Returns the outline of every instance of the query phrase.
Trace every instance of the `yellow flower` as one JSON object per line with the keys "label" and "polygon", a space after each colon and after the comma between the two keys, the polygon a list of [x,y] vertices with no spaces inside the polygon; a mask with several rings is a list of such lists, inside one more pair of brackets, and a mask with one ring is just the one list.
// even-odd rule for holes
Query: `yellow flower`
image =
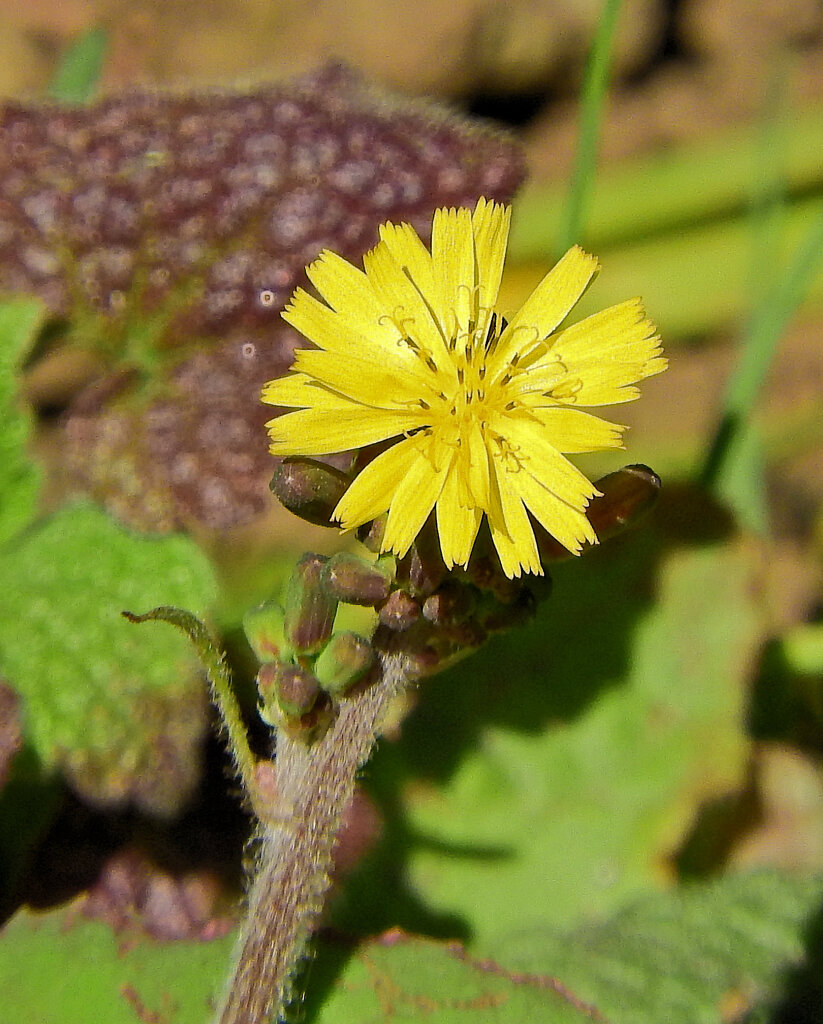
{"label": "yellow flower", "polygon": [[363,256],[364,272],[327,250],[308,268],[308,277],[325,303],[297,288],[282,317],[319,347],[296,351],[293,372],[264,386],[263,401],[294,410],[267,423],[275,455],[317,455],[349,450],[394,438],[394,442],[358,474],[333,514],[347,531],[388,512],[382,550],[404,555],[434,508],[444,564],[466,566],[484,513],[505,574],[542,573],[530,515],[572,553],[598,541],[584,511],[597,489],[562,455],[621,447],[622,428],[581,410],[638,398],[635,382],[666,369],[655,328],[636,299],[621,303],[562,330],[557,330],[599,269],[597,260],[578,247],[571,248],[509,321],[494,313],[507,244],[511,209],[481,198],[474,211],[439,208],[434,215],[431,254],[409,224],[381,225],[379,244]]}

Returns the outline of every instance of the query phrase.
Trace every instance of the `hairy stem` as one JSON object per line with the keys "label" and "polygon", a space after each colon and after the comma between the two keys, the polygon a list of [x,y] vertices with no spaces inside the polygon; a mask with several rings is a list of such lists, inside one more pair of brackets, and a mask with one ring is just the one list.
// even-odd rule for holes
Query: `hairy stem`
{"label": "hairy stem", "polygon": [[343,811],[353,793],[357,769],[367,760],[391,699],[405,686],[411,674],[405,657],[389,654],[383,657],[381,678],[361,694],[343,701],[335,722],[323,738],[310,746],[281,734],[278,738],[275,765],[277,798],[285,819],[282,825],[264,826],[256,874],[250,891],[248,911],[239,941],[237,962],[216,1021],[220,1024],[261,1024],[278,1019],[290,995],[289,984],[312,929],[321,914],[328,886],[332,852]]}

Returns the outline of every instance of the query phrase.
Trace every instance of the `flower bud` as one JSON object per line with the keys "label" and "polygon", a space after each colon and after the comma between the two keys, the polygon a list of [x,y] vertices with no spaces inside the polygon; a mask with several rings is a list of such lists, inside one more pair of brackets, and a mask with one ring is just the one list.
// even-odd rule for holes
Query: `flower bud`
{"label": "flower bud", "polygon": [[382,515],[374,520],[361,526],[358,530],[356,535],[359,541],[370,551],[374,553],[380,553],[387,520],[387,515]]}
{"label": "flower bud", "polygon": [[317,680],[313,675],[298,666],[275,662],[263,664],[258,673],[257,684],[261,702],[259,712],[262,719],[274,728],[285,731],[288,735],[305,743],[310,743],[322,736],[333,719],[333,704],[321,689]]}
{"label": "flower bud", "polygon": [[403,631],[407,629],[420,617],[421,609],[417,601],[403,590],[394,590],[379,611],[379,619],[382,624],[393,631]]}
{"label": "flower bud", "polygon": [[334,696],[343,694],[367,672],[374,662],[374,652],[368,640],[352,632],[346,631],[334,635],[316,660],[314,667],[315,676],[324,690]]}
{"label": "flower bud", "polygon": [[598,480],[596,486],[603,494],[593,500],[587,514],[598,536],[602,540],[634,524],[648,512],[657,500],[661,486],[660,478],[647,466],[638,464],[625,467]]}
{"label": "flower bud", "polygon": [[317,679],[311,674],[298,666],[288,665],[281,665],[277,675],[275,687],[277,701],[284,713],[293,717],[300,717],[308,713],[314,705],[320,693],[320,687]]}
{"label": "flower bud", "polygon": [[476,605],[475,594],[471,587],[454,580],[446,582],[434,593],[427,598],[423,605],[423,614],[426,619],[436,625],[450,625],[466,621],[471,615]]}
{"label": "flower bud", "polygon": [[323,582],[329,592],[338,600],[352,604],[370,606],[383,602],[388,598],[391,584],[389,575],[379,567],[347,552],[340,552],[330,558],[323,570]]}
{"label": "flower bud", "polygon": [[246,612],[243,618],[243,628],[249,644],[260,662],[268,662],[277,660],[284,655],[286,644],[284,630],[284,611],[278,603],[270,601]]}
{"label": "flower bud", "polygon": [[[598,480],[596,485],[601,494],[593,499],[587,509],[586,514],[598,537],[601,541],[621,532],[639,521],[655,504],[661,487],[660,478],[647,466],[637,464],[625,467]],[[541,560],[547,562],[569,558],[569,552],[551,536],[541,531],[537,537]]]}
{"label": "flower bud", "polygon": [[332,513],[348,487],[350,480],[348,476],[336,468],[312,459],[301,457],[286,458],[277,468],[270,482],[270,489],[285,507],[294,514],[313,524],[327,527],[331,525]]}
{"label": "flower bud", "polygon": [[412,593],[418,597],[425,598],[432,594],[448,574],[443,561],[436,532],[430,523],[423,528],[415,539],[406,558],[409,586]]}
{"label": "flower bud", "polygon": [[300,559],[289,580],[285,605],[285,634],[293,649],[300,654],[313,654],[319,651],[331,635],[338,602],[325,588],[322,581],[323,570],[328,560],[324,555],[306,554]]}

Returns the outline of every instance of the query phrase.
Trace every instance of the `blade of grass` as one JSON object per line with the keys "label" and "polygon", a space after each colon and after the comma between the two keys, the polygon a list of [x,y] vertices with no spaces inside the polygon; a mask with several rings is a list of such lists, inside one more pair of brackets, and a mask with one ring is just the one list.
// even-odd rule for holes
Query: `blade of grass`
{"label": "blade of grass", "polygon": [[[752,129],[750,124],[699,140],[671,147],[600,168],[586,217],[585,242],[598,253],[639,240],[655,241],[676,230],[696,231],[723,218],[739,217],[751,208],[752,162]],[[508,250],[511,261],[550,260],[558,237],[557,228],[563,217],[569,189],[565,182],[533,181],[522,189],[514,204],[512,229]],[[795,203],[823,190],[823,104],[811,104],[793,113],[779,141],[784,182],[788,197]]]}
{"label": "blade of grass", "polygon": [[701,484],[716,491],[729,467],[727,461],[744,425],[748,422],[752,408],[771,364],[776,346],[791,317],[804,299],[820,269],[823,255],[823,208],[819,208],[805,237],[796,250],[788,266],[758,308],[745,335],[738,363],[729,380],[724,397],[722,416],[700,474]]}
{"label": "blade of grass", "polygon": [[[766,85],[763,111],[755,138],[750,210],[749,307],[754,313],[751,320],[758,316],[764,297],[768,297],[773,284],[775,256],[779,251],[786,220],[786,192],[784,162],[786,129],[789,110],[786,65],[782,55],[778,53]],[[769,532],[769,513],[765,474],[766,459],[761,428],[749,409],[740,423],[735,437],[731,438],[723,461],[722,474],[717,479],[715,491],[736,514],[740,525],[764,536]],[[775,352],[775,345],[768,356],[769,363],[762,369],[764,378]]]}
{"label": "blade of grass", "polygon": [[581,103],[579,139],[568,197],[564,209],[559,236],[558,256],[580,240],[585,222],[594,182],[599,138],[611,63],[612,44],[621,3],[617,0],[605,0],[586,68]]}
{"label": "blade of grass", "polygon": [[107,44],[107,33],[102,27],[95,27],[79,36],[64,54],[47,94],[59,103],[67,105],[79,105],[89,102],[93,96],[100,78]]}
{"label": "blade of grass", "polygon": [[[593,245],[605,269],[574,311],[580,318],[639,292],[670,347],[681,341],[732,328],[745,319],[751,308],[751,281],[750,277],[751,225],[748,218],[740,216],[724,220],[714,220],[611,249]],[[501,286],[499,304],[502,311],[517,309],[552,266],[544,241],[544,260],[508,265]],[[787,205],[779,253],[769,252],[772,268],[785,265],[786,255],[800,244],[819,208],[822,196],[795,200]],[[823,305],[823,275],[812,280],[806,299],[809,308]]]}

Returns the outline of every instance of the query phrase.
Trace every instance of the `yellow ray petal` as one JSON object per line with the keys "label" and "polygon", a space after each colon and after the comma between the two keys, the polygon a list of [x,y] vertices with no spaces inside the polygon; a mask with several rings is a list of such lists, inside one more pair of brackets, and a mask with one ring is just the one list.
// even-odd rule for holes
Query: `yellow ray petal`
{"label": "yellow ray petal", "polygon": [[666,370],[667,360],[661,356],[660,339],[654,324],[646,318],[641,300],[633,299],[597,313],[559,332],[552,341],[550,350],[527,372],[514,378],[511,386],[532,390],[552,387],[562,396],[565,383],[572,382],[571,397],[576,405],[589,406],[620,403],[636,399],[640,394],[634,383]]}
{"label": "yellow ray petal", "polygon": [[308,407],[313,406],[340,407],[340,399],[321,386],[304,374],[289,373],[264,385],[261,395],[262,401],[267,404],[286,407]]}
{"label": "yellow ray petal", "polygon": [[477,327],[485,334],[490,315],[497,300],[505,260],[512,208],[481,198],[478,202],[472,216],[472,227],[475,243],[476,277],[478,287],[478,304],[480,313]]}
{"label": "yellow ray petal", "polygon": [[471,424],[464,442],[467,449],[468,469],[468,488],[472,497],[472,504],[485,509],[489,504],[490,473],[489,468],[489,454],[485,439],[478,422],[474,420]]}
{"label": "yellow ray petal", "polygon": [[583,453],[610,450],[624,447],[622,437],[623,433],[627,428],[580,410],[554,406],[556,407],[534,409],[533,414],[542,426],[544,439],[556,450],[565,454]]}
{"label": "yellow ray petal", "polygon": [[327,454],[355,449],[399,435],[415,426],[414,416],[407,413],[375,409],[353,404],[341,404],[336,408],[307,408],[288,413],[269,421],[266,425],[271,437],[270,451],[276,455],[304,455]]}
{"label": "yellow ray petal", "polygon": [[399,331],[419,347],[423,354],[420,359],[431,358],[441,371],[450,369],[445,338],[428,304],[412,281],[407,277],[387,246],[380,244],[364,256],[364,264],[371,286],[379,297],[384,309],[384,319],[392,321]]}
{"label": "yellow ray petal", "polygon": [[[417,410],[422,416],[423,410],[419,402],[424,396],[432,400],[432,393],[436,394],[436,381],[424,365],[415,360],[415,366],[400,373],[395,367],[382,365],[374,360],[359,358],[351,353],[345,355],[316,350],[298,350],[295,354],[294,369],[316,380],[352,400],[376,408]],[[425,418],[418,425],[427,425]]]}
{"label": "yellow ray petal", "polygon": [[443,489],[436,505],[436,516],[442,556],[448,569],[456,565],[466,566],[482,519],[482,511],[478,508],[468,508],[461,504],[459,498],[459,483],[457,474],[453,471],[447,474]]}
{"label": "yellow ray petal", "polygon": [[439,288],[435,281],[431,254],[425,246],[412,226],[406,223],[398,224],[386,223],[379,228],[380,238],[397,264],[412,281],[421,294],[433,313],[437,316],[436,304],[439,297]]}
{"label": "yellow ray petal", "polygon": [[521,498],[511,488],[507,479],[498,476],[493,482],[494,499],[488,512],[489,526],[493,542],[499,556],[504,573],[510,578],[519,577],[524,570],[539,575],[543,574],[533,530]]}
{"label": "yellow ray petal", "polygon": [[435,282],[439,285],[440,293],[437,310],[448,336],[456,339],[469,329],[470,321],[476,322],[477,305],[474,238],[470,211],[466,208],[448,209],[436,209],[433,222],[432,245],[432,259]]}
{"label": "yellow ray petal", "polygon": [[411,438],[400,441],[379,455],[361,471],[347,490],[334,511],[333,518],[341,522],[343,529],[352,529],[375,518],[388,510],[393,496],[399,484],[419,455],[419,445]]}
{"label": "yellow ray petal", "polygon": [[587,288],[599,266],[597,259],[576,246],[567,252],[541,282],[508,324],[501,336],[495,354],[495,379],[505,374],[508,362],[517,351],[529,349],[537,341],[548,337],[565,318]]}
{"label": "yellow ray petal", "polygon": [[366,274],[332,251],[324,250],[313,263],[307,267],[308,278],[328,304],[348,321],[352,328],[368,334],[374,325],[380,323],[382,315],[389,312],[375,292]]}
{"label": "yellow ray petal", "polygon": [[384,551],[391,550],[401,557],[405,554],[430,514],[442,491],[449,466],[448,460],[437,470],[427,455],[419,452],[397,487],[391,502],[382,545]]}
{"label": "yellow ray petal", "polygon": [[524,470],[544,483],[543,484],[578,508],[582,508],[590,497],[597,493],[593,485],[583,473],[569,462],[551,442],[541,424],[530,418],[512,415],[507,417],[495,416],[492,423],[507,440],[513,451],[514,458],[501,459],[502,467],[497,470],[501,489],[505,488],[507,479],[514,481]]}
{"label": "yellow ray petal", "polygon": [[562,495],[555,493],[553,487],[546,487],[527,471],[515,475],[514,484],[519,496],[544,529],[554,537],[573,554],[578,554],[584,543],[597,544],[597,537],[583,510],[564,500]]}
{"label": "yellow ray petal", "polygon": [[400,370],[410,364],[411,354],[405,354],[397,342],[398,334],[393,324],[387,321],[369,320],[361,315],[356,326],[351,319],[337,312],[302,289],[298,288],[281,315],[284,320],[322,349],[343,354],[353,351],[365,354],[369,352],[379,353],[380,358],[394,362]]}

